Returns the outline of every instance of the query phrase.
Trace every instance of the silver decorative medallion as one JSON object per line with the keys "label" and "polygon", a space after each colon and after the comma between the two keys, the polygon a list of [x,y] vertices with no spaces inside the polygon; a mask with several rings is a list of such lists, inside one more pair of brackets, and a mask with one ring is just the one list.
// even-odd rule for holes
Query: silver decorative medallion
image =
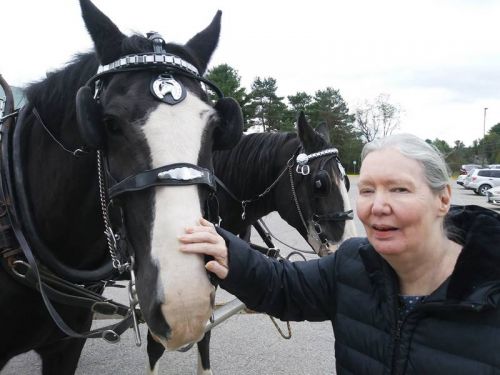
{"label": "silver decorative medallion", "polygon": [[166,103],[173,105],[178,103],[182,101],[186,96],[186,90],[182,84],[177,81],[170,75],[161,74],[157,78],[152,80],[151,87],[151,91],[154,96],[160,100]]}
{"label": "silver decorative medallion", "polygon": [[296,160],[299,165],[303,165],[307,164],[307,163],[309,159],[308,155],[304,153],[300,153],[297,157]]}
{"label": "silver decorative medallion", "polygon": [[197,170],[191,168],[185,167],[177,168],[158,173],[158,178],[165,180],[171,179],[189,181],[187,180],[192,180],[198,178],[203,177],[203,173]]}
{"label": "silver decorative medallion", "polygon": [[305,176],[309,174],[310,172],[310,168],[307,164],[309,160],[309,156],[305,153],[301,153],[297,156],[296,161],[297,163],[296,172]]}

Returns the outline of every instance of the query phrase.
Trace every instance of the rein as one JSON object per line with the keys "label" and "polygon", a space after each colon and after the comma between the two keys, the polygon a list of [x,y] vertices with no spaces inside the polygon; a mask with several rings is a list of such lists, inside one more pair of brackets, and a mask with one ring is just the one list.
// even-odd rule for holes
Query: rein
{"label": "rein", "polygon": [[[40,239],[33,222],[24,186],[24,178],[21,165],[22,161],[21,138],[26,126],[24,121],[26,114],[31,109],[29,104],[20,112],[16,123],[1,121],[2,128],[1,161],[1,179],[0,200],[5,208],[4,217],[9,220],[2,228],[2,237],[10,237],[9,232],[13,235],[9,244],[4,243],[0,252],[2,264],[9,274],[23,284],[38,290],[47,309],[55,324],[69,337],[82,338],[92,338],[101,337],[110,342],[117,342],[123,332],[131,326],[133,319],[133,315],[130,308],[107,299],[88,289],[92,287],[102,288],[106,284],[102,280],[107,280],[114,274],[113,269],[106,264],[97,270],[88,271],[69,268],[60,262],[53,256]],[[121,321],[115,324],[81,334],[74,331],[67,325],[52,304],[52,300],[66,305],[86,307],[92,311],[107,314],[118,314],[124,317]],[[32,250],[32,245],[37,248],[38,258],[43,258],[45,263],[57,272],[64,275],[64,279],[59,277],[48,271],[39,264]],[[83,275],[86,279],[86,287],[76,284]],[[27,262],[16,257],[21,254],[26,258]]]}

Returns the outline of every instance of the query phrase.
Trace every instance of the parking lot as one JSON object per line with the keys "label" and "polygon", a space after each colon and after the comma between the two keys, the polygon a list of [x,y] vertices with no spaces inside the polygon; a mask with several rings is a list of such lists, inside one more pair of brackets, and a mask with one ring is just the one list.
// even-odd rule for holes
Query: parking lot
{"label": "parking lot", "polygon": [[[284,340],[277,332],[269,318],[261,314],[245,314],[235,315],[212,331],[211,358],[214,374],[224,375],[243,374],[288,374],[334,374],[334,338],[330,323],[292,323],[292,340]],[[145,342],[140,349],[135,346],[133,332],[129,329],[118,344],[109,344],[99,339],[87,340],[77,372],[80,375],[97,374],[101,375],[144,374],[146,365]],[[161,360],[160,374],[196,374],[197,353],[195,348],[186,353],[172,352],[164,354]],[[285,242],[293,246],[305,249],[307,245],[295,230],[282,221],[275,213],[266,217],[266,223],[277,236]],[[12,360],[0,374],[5,375],[34,374],[40,373],[40,361],[34,353],[28,353]],[[464,189],[453,181],[453,204],[464,205],[473,204],[500,211],[500,208],[486,203],[486,197],[476,195],[472,191]],[[350,197],[353,203],[357,193],[357,177],[352,175]],[[125,303],[127,297],[113,289],[106,294]],[[217,295],[217,302],[222,303],[230,300],[232,296],[221,290]],[[360,222],[356,218],[355,222],[359,235],[363,235],[364,231]],[[145,326],[141,326],[142,335],[144,342],[146,335]],[[279,246],[284,254],[288,253],[285,246]],[[110,323],[99,321],[97,325]],[[253,236],[253,241],[257,243],[258,239]],[[281,327],[285,328],[285,324],[280,322]]]}

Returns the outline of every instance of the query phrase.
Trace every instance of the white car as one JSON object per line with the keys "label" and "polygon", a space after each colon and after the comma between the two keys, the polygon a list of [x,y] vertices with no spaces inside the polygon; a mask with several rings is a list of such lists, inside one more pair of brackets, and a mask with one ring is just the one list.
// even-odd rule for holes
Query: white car
{"label": "white car", "polygon": [[459,185],[464,186],[464,182],[466,177],[467,177],[467,174],[462,174],[457,177],[456,182]]}
{"label": "white car", "polygon": [[500,186],[500,169],[473,169],[467,176],[463,186],[467,189],[472,190],[479,195],[486,195],[486,191],[494,187]]}
{"label": "white car", "polygon": [[489,203],[496,205],[500,205],[500,186],[494,188],[492,188],[486,191],[487,201]]}

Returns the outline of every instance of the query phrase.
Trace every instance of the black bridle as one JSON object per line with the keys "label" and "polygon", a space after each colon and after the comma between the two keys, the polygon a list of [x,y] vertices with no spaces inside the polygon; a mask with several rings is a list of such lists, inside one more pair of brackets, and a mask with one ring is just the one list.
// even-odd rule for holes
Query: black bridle
{"label": "black bridle", "polygon": [[[101,337],[110,342],[117,342],[124,331],[133,326],[136,334],[136,343],[140,345],[138,325],[141,320],[137,307],[138,301],[135,289],[134,254],[125,247],[126,240],[123,211],[117,204],[111,216],[108,210],[113,199],[122,194],[158,186],[173,186],[200,184],[210,189],[209,198],[215,196],[215,178],[212,171],[188,163],[166,165],[156,169],[145,171],[116,182],[109,171],[106,153],[97,150],[97,162],[101,205],[105,222],[105,230],[111,259],[96,270],[77,270],[63,264],[54,257],[39,236],[32,218],[29,202],[25,189],[21,143],[22,135],[27,128],[25,118],[32,114],[61,149],[78,158],[87,154],[83,147],[73,151],[63,145],[45,125],[37,110],[30,102],[21,110],[16,112],[11,105],[7,108],[7,114],[0,119],[1,137],[0,242],[0,260],[9,273],[19,281],[39,291],[46,307],[55,324],[69,337],[82,339]],[[125,56],[110,64],[100,67],[96,75],[89,79],[87,85],[95,85],[94,99],[98,100],[104,87],[103,78],[117,73],[133,71],[156,71],[163,73],[181,75],[201,82],[208,86],[222,99],[223,94],[216,85],[202,77],[194,66],[179,57],[166,53],[163,48],[164,42],[158,34],[148,35],[153,42],[154,53]],[[88,307],[93,311],[108,314],[117,313],[125,317],[119,323],[84,333],[77,333],[68,326],[53,306],[51,300],[64,304]],[[127,271],[130,277],[129,290],[130,307],[118,304],[90,291],[87,286],[99,284],[102,288],[117,277],[115,269],[120,273]],[[7,83],[2,78],[0,82],[6,94],[11,93]],[[40,263],[59,274],[61,278],[39,267]],[[214,221],[219,212],[213,213],[207,218]],[[27,262],[14,258],[22,253]],[[31,249],[36,248],[37,258]],[[150,92],[158,98],[158,92]],[[118,228],[113,232],[112,227]],[[166,78],[160,75],[159,79]]]}
{"label": "black bridle", "polygon": [[[110,170],[106,153],[102,150],[97,150],[97,163],[100,199],[109,251],[112,261],[113,267],[121,273],[127,271],[133,273],[133,250],[128,252],[127,248],[131,248],[126,240],[126,232],[124,223],[123,210],[115,198],[123,194],[160,186],[171,186],[202,185],[209,190],[208,199],[213,199],[215,195],[216,184],[213,172],[209,170],[190,163],[179,163],[166,165],[132,175],[120,181],[115,180]],[[148,53],[124,56],[109,64],[99,67],[97,74],[88,80],[86,86],[94,85],[94,99],[98,101],[104,88],[103,78],[117,73],[143,70],[160,72],[159,81],[163,79],[165,73],[185,76],[204,83],[214,91],[219,98],[224,98],[223,93],[215,84],[201,76],[195,66],[175,55],[167,54],[164,48],[164,42],[159,34],[153,32],[148,34],[148,38],[153,42],[153,53]],[[155,88],[153,83],[151,87],[151,93],[155,98],[163,100]],[[207,219],[214,222],[218,219],[218,213],[211,212]],[[118,215],[110,215],[109,210],[110,204]],[[118,224],[112,222],[113,217],[118,217]],[[178,102],[174,101],[168,103],[174,105]],[[210,205],[205,201],[205,207]]]}
{"label": "black bridle", "polygon": [[[303,214],[297,195],[293,176],[294,166],[296,173],[306,176],[310,174],[310,168],[308,162],[317,158],[323,158],[322,162],[320,166],[320,170],[324,170],[325,165],[329,160],[334,159],[338,166],[341,176],[341,181],[347,186],[346,176],[345,171],[338,156],[338,150],[335,148],[328,148],[312,154],[308,154],[301,152],[302,148],[301,145],[289,159],[279,174],[267,188],[261,193],[252,198],[243,200],[238,198],[219,178],[215,177],[217,184],[223,188],[230,197],[241,205],[242,212],[241,217],[244,221],[246,217],[246,207],[250,204],[256,202],[268,194],[277,184],[286,173],[288,171],[290,186],[299,218],[307,234],[311,234],[308,226]],[[328,238],[321,226],[321,222],[336,222],[349,220],[353,220],[353,210],[346,211],[336,211],[325,214],[319,214],[313,213],[312,217],[315,233],[323,246],[329,247]]]}
{"label": "black bridle", "polygon": [[[330,148],[312,154],[300,153],[296,158],[296,172],[305,176],[310,175],[310,170],[309,161],[319,158],[323,158],[322,159],[318,173],[325,170],[325,166],[329,160],[334,160],[337,164],[340,174],[341,181],[345,184],[348,190],[347,177],[344,169],[338,156],[338,150],[335,148]],[[323,246],[329,248],[329,240],[321,225],[322,222],[338,222],[350,220],[353,220],[353,210],[348,210],[346,211],[336,211],[325,214],[321,214],[313,213],[312,217],[313,225],[315,233]],[[306,221],[303,215],[297,195],[292,174],[292,169],[290,166],[289,171],[290,182],[295,205],[303,226],[308,234],[311,234]]]}

